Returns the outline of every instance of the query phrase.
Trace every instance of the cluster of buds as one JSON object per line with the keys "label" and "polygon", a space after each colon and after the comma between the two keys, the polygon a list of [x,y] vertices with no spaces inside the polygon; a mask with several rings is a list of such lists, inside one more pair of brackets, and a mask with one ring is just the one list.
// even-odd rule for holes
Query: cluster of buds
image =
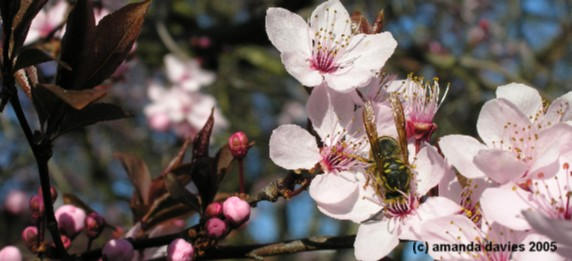
{"label": "cluster of buds", "polygon": [[[32,220],[36,222],[40,220],[43,215],[45,210],[45,206],[43,200],[43,195],[42,190],[43,189],[39,188],[38,193],[30,198],[29,203],[29,208],[31,212]],[[58,194],[54,187],[51,187],[50,190],[51,202],[54,202],[57,198]]]}
{"label": "cluster of buds", "polygon": [[205,213],[207,220],[205,224],[205,228],[208,236],[216,239],[224,237],[229,232],[229,228],[234,228],[238,227],[247,221],[250,216],[250,205],[245,201],[235,196],[226,199],[223,203],[217,202],[211,203],[207,208]]}

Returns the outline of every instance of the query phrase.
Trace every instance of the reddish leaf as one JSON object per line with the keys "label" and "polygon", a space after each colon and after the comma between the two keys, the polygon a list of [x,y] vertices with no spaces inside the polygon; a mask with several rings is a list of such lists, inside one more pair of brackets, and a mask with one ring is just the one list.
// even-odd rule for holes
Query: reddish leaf
{"label": "reddish leaf", "polygon": [[12,43],[13,41],[12,49],[13,53],[18,52],[24,42],[27,35],[33,19],[47,2],[47,0],[20,0],[20,6],[18,11],[16,15],[13,19],[13,36]]}
{"label": "reddish leaf", "polygon": [[61,45],[61,54],[60,59],[71,67],[72,71],[66,69],[59,65],[56,84],[66,89],[80,89],[82,81],[80,73],[82,66],[86,66],[86,63],[90,63],[91,59],[89,51],[91,45],[95,39],[95,20],[91,0],[78,0],[68,17],[66,27],[66,32],[63,37]]}
{"label": "reddish leaf", "polygon": [[132,155],[121,153],[115,153],[114,156],[121,161],[127,173],[130,180],[135,188],[137,195],[141,201],[144,205],[148,205],[149,201],[148,195],[151,183],[151,177],[147,167],[144,161],[137,157]]}
{"label": "reddish leaf", "polygon": [[200,212],[201,210],[200,204],[197,197],[190,192],[185,187],[174,174],[168,173],[165,177],[165,185],[167,190],[172,198],[188,206],[196,211]]}
{"label": "reddish leaf", "polygon": [[112,104],[104,103],[95,103],[89,105],[82,110],[68,109],[64,115],[63,121],[59,127],[59,131],[56,135],[60,135],[73,130],[94,124],[99,122],[108,121],[126,118],[132,116],[131,114],[125,111],[120,107],[116,105]]}
{"label": "reddish leaf", "polygon": [[163,176],[170,172],[175,168],[181,165],[187,150],[190,145],[192,141],[192,137],[187,137],[184,143],[180,149],[178,153],[171,161],[161,174],[161,176]]}
{"label": "reddish leaf", "polygon": [[40,86],[47,89],[53,93],[63,101],[75,109],[80,110],[84,108],[88,105],[98,100],[104,96],[107,92],[108,87],[98,86],[92,89],[82,90],[68,90],[56,85],[52,84],[41,84]]}
{"label": "reddish leaf", "polygon": [[193,143],[193,161],[201,157],[208,157],[208,149],[211,135],[214,124],[214,108],[213,108],[209,117],[205,124],[195,137]]}
{"label": "reddish leaf", "polygon": [[96,212],[91,208],[89,206],[76,196],[72,194],[68,193],[65,193],[63,196],[63,200],[64,204],[69,204],[73,205],[82,209],[87,213]]}
{"label": "reddish leaf", "polygon": [[216,169],[217,183],[220,184],[220,183],[224,177],[234,158],[229,148],[229,146],[225,145],[220,149],[215,158],[215,159],[217,163]]}
{"label": "reddish leaf", "polygon": [[14,71],[30,66],[35,65],[53,60],[55,60],[62,67],[67,70],[71,70],[71,67],[50,54],[42,50],[35,48],[23,48],[20,52],[17,58],[16,62],[14,66]]}
{"label": "reddish leaf", "polygon": [[130,4],[122,8],[103,18],[99,23],[95,32],[95,41],[90,51],[90,55],[89,62],[85,63],[86,67],[85,70],[81,70],[80,77],[85,78],[81,88],[90,88],[99,84],[104,80],[108,78],[125,59],[128,55],[141,30],[145,15],[151,2],[147,0],[142,2]]}

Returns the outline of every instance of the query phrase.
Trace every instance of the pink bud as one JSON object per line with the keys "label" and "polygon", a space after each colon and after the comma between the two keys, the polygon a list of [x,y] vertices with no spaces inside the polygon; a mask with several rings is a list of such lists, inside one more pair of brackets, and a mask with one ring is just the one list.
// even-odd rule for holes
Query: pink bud
{"label": "pink bud", "polygon": [[19,215],[23,213],[26,209],[27,197],[26,193],[23,192],[18,190],[14,190],[10,191],[5,200],[4,205],[5,210],[9,213],[13,215]]}
{"label": "pink bud", "polygon": [[247,153],[248,149],[248,138],[244,132],[240,131],[236,132],[230,136],[228,141],[228,145],[232,154],[235,158],[241,159],[245,157]]}
{"label": "pink bud", "polygon": [[192,245],[192,244],[181,238],[180,238],[173,240],[169,245],[167,251],[167,260],[170,261],[190,261],[194,259],[194,249]]}
{"label": "pink bud", "polygon": [[[56,202],[55,201],[57,198],[58,194],[55,188],[54,187],[50,187],[50,193],[52,202]],[[43,197],[42,189],[40,186],[38,189],[38,195],[41,197]]]}
{"label": "pink bud", "polygon": [[0,260],[7,261],[20,261],[22,260],[22,256],[21,253],[19,249],[13,246],[6,246],[0,250]]}
{"label": "pink bud", "polygon": [[71,245],[71,241],[69,237],[65,235],[61,235],[60,237],[62,242],[65,249],[68,249]]}
{"label": "pink bud", "polygon": [[116,261],[131,260],[134,255],[134,251],[133,247],[130,242],[124,239],[113,239],[108,241],[103,248],[102,252],[104,259],[108,261]]}
{"label": "pink bud", "polygon": [[86,233],[89,238],[94,238],[98,237],[101,232],[103,231],[105,223],[105,219],[97,213],[95,212],[91,212],[85,219],[85,223]]}
{"label": "pink bud", "polygon": [[62,233],[70,237],[73,237],[79,233],[84,227],[86,215],[84,210],[73,205],[63,205],[57,209],[55,213],[55,217],[58,223],[58,227]]}
{"label": "pink bud", "polygon": [[31,211],[32,218],[34,219],[38,219],[43,215],[45,208],[43,203],[43,199],[42,197],[38,195],[33,195],[35,196],[32,196],[29,202],[29,207]]}
{"label": "pink bud", "polygon": [[223,206],[223,213],[227,220],[232,224],[237,226],[247,221],[250,215],[250,205],[245,201],[238,197],[235,196],[228,198],[224,201]]}
{"label": "pink bud", "polygon": [[23,230],[21,235],[25,245],[32,251],[35,251],[38,241],[38,231],[37,227],[33,226],[28,226]]}
{"label": "pink bud", "polygon": [[206,214],[206,217],[216,217],[222,214],[222,204],[218,202],[213,202],[207,206],[205,214]]}
{"label": "pink bud", "polygon": [[227,229],[227,223],[222,220],[218,218],[215,217],[208,219],[205,225],[207,232],[208,236],[209,236],[213,238],[219,238],[223,236],[226,233]]}

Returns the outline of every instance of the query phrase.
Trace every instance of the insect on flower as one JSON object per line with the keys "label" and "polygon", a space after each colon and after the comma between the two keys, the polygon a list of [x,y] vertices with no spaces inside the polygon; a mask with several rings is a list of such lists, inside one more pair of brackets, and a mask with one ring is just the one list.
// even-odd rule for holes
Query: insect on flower
{"label": "insect on flower", "polygon": [[366,186],[373,180],[373,186],[376,192],[384,201],[387,205],[402,204],[408,201],[411,186],[410,185],[413,176],[408,159],[408,153],[407,146],[404,114],[402,105],[397,96],[393,94],[390,97],[394,120],[398,134],[398,140],[390,136],[384,136],[378,137],[376,128],[374,111],[371,102],[364,103],[363,117],[365,130],[371,146],[370,159],[367,161],[371,163],[367,170],[367,179]]}

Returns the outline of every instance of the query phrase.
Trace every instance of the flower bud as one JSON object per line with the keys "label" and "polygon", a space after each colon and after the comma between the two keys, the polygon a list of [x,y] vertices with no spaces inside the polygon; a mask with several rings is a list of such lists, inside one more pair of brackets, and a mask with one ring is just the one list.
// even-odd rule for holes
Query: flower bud
{"label": "flower bud", "polygon": [[116,261],[131,260],[134,255],[134,251],[133,247],[130,242],[124,239],[113,239],[108,241],[103,248],[102,252],[104,259],[108,261]]}
{"label": "flower bud", "polygon": [[226,219],[232,224],[237,226],[243,223],[249,219],[250,213],[250,205],[245,201],[235,196],[228,198],[224,201],[223,206],[223,213]]}
{"label": "flower bud", "polygon": [[43,215],[45,208],[42,197],[38,195],[33,195],[35,196],[32,196],[29,202],[29,206],[31,213],[33,219],[38,219]]}
{"label": "flower bud", "polygon": [[0,250],[0,260],[11,261],[20,261],[22,260],[22,256],[20,250],[14,246],[6,246]]}
{"label": "flower bud", "polygon": [[101,232],[103,231],[105,224],[105,219],[97,213],[95,212],[91,212],[85,219],[85,223],[86,233],[89,238],[94,238],[98,237]]}
{"label": "flower bud", "polygon": [[37,227],[33,226],[28,226],[23,230],[21,235],[25,245],[33,252],[34,252],[37,247],[38,241],[38,231]]}
{"label": "flower bud", "polygon": [[247,153],[248,149],[248,138],[244,132],[240,131],[236,132],[230,136],[228,141],[228,145],[233,156],[238,159],[241,159],[245,157]]}
{"label": "flower bud", "polygon": [[210,237],[215,238],[219,238],[223,236],[227,231],[227,226],[226,222],[218,218],[215,217],[208,219],[205,225],[206,231],[207,229],[207,235]]}
{"label": "flower bud", "polygon": [[194,259],[194,249],[192,245],[192,244],[181,238],[180,238],[173,240],[169,245],[167,249],[167,260],[170,261],[190,261]]}
{"label": "flower bud", "polygon": [[69,249],[69,248],[71,245],[71,241],[69,237],[65,235],[61,235],[60,237],[63,245],[65,249]]}
{"label": "flower bud", "polygon": [[55,213],[55,217],[58,223],[58,226],[61,232],[69,237],[73,237],[79,233],[84,227],[86,215],[84,210],[73,205],[63,205],[57,209]]}
{"label": "flower bud", "polygon": [[4,207],[7,212],[13,215],[19,215],[21,214],[25,211],[27,199],[27,194],[19,190],[13,190],[11,191],[10,191],[6,198],[4,202]]}
{"label": "flower bud", "polygon": [[[50,187],[51,202],[55,202],[57,198],[58,194],[55,188],[54,187]],[[38,195],[42,197],[43,197],[43,194],[42,189],[40,186],[38,189]]]}
{"label": "flower bud", "polygon": [[207,206],[206,211],[205,210],[206,217],[216,217],[221,215],[223,206],[222,205],[220,202],[213,202]]}

